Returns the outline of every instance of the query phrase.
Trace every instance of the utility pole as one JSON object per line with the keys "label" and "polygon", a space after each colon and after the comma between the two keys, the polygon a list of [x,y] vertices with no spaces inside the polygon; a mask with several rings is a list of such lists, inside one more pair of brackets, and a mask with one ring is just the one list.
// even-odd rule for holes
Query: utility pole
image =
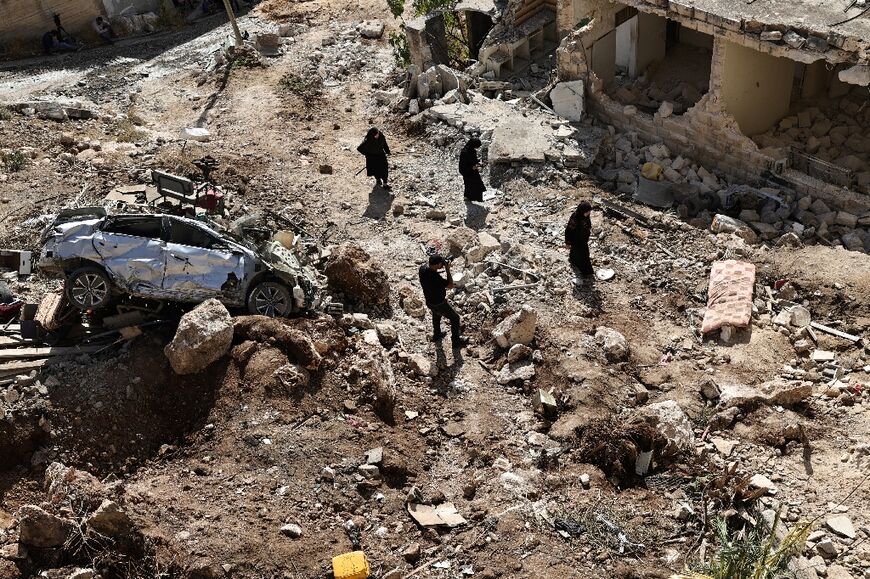
{"label": "utility pole", "polygon": [[231,24],[235,38],[235,47],[241,47],[243,43],[243,40],[239,29],[237,24],[236,19],[229,0],[223,0],[223,2]]}

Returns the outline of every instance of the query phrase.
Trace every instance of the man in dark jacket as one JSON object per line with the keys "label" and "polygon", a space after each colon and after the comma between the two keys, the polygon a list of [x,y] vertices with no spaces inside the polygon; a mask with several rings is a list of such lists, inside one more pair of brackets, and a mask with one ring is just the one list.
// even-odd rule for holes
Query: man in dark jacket
{"label": "man in dark jacket", "polygon": [[380,186],[383,182],[383,189],[389,191],[391,188],[388,182],[388,165],[387,156],[390,155],[390,150],[385,137],[377,128],[371,128],[357,150],[366,157],[366,175],[376,177],[376,185]]}
{"label": "man in dark jacket", "polygon": [[[450,270],[450,263],[440,255],[435,254],[429,257],[428,262],[419,267],[419,277],[427,306],[431,311],[433,322],[433,341],[437,342],[441,340],[444,335],[441,330],[441,323],[442,317],[446,317],[450,320],[453,349],[458,349],[469,342],[466,337],[461,336],[461,320],[459,315],[447,300],[446,295],[447,290],[454,287]],[[447,279],[443,278],[439,273],[440,269],[445,269]]]}
{"label": "man in dark jacket", "polygon": [[591,283],[594,272],[591,262],[588,242],[591,234],[591,218],[592,206],[588,201],[582,201],[570,218],[565,231],[565,245],[570,249],[569,262],[579,270],[584,279],[584,283]]}

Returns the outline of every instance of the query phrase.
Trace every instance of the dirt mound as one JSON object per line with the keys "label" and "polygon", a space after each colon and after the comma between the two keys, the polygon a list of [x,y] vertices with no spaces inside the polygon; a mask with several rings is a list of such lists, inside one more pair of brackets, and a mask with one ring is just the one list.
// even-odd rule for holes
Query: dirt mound
{"label": "dirt mound", "polygon": [[365,304],[382,305],[388,303],[390,287],[387,274],[382,267],[374,262],[369,254],[356,244],[351,243],[340,246],[332,251],[332,255],[328,258],[325,271],[330,287],[343,293],[349,301],[360,301]]}

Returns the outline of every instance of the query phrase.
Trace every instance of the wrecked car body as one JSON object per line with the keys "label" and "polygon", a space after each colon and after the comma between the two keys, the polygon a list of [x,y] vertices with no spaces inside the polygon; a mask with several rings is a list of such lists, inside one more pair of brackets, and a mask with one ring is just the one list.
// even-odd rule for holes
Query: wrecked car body
{"label": "wrecked car body", "polygon": [[194,303],[215,298],[230,307],[246,307],[251,313],[272,316],[282,316],[320,306],[319,289],[322,285],[314,267],[302,264],[295,253],[270,236],[259,241],[225,232],[200,221],[166,214],[131,214],[109,215],[103,208],[84,208],[60,213],[42,235],[42,248],[38,264],[40,270],[50,275],[65,277],[65,295],[73,305],[83,310],[104,308],[117,294],[150,299]]}

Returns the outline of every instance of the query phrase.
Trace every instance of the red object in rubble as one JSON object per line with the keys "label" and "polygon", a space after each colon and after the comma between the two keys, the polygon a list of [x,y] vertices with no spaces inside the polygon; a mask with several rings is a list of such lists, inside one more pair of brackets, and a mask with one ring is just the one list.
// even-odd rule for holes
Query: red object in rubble
{"label": "red object in rubble", "polygon": [[19,300],[19,301],[4,304],[0,302],[0,320],[8,320],[16,316],[22,307],[23,306],[23,302]]}
{"label": "red object in rubble", "polygon": [[213,212],[218,209],[221,205],[223,197],[223,193],[215,188],[210,188],[199,199],[197,205],[200,207],[205,209],[209,212]]}
{"label": "red object in rubble", "polygon": [[778,279],[774,284],[774,290],[779,290],[790,280],[784,279]]}

